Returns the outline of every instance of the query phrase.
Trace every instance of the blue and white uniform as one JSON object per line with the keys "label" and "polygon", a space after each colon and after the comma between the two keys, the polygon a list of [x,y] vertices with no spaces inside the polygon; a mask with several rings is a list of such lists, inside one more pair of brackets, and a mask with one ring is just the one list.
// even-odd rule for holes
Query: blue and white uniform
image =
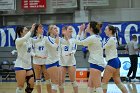
{"label": "blue and white uniform", "polygon": [[116,69],[121,67],[121,63],[118,57],[117,50],[117,41],[116,37],[110,37],[110,39],[109,37],[103,47],[105,49],[106,61],[108,62],[107,66],[108,65],[112,67],[116,68]]}
{"label": "blue and white uniform", "polygon": [[[39,42],[34,43],[33,46],[33,52],[36,54],[34,55],[41,56],[47,56],[47,49],[44,37],[42,36],[43,37],[41,41]],[[45,65],[46,63],[46,59],[39,58],[35,57],[33,57],[33,63],[36,64],[41,65]],[[37,36],[32,39],[37,39],[38,37]]]}
{"label": "blue and white uniform", "polygon": [[74,54],[75,54],[77,47],[77,45],[75,43],[75,39],[73,38],[69,39],[68,41],[62,38],[61,37],[60,46],[61,48],[60,61],[59,65],[62,66],[76,66],[76,62]]}
{"label": "blue and white uniform", "polygon": [[101,37],[98,35],[92,35],[83,40],[79,40],[80,38],[79,34],[78,36],[77,34],[76,44],[79,45],[87,46],[90,53],[88,61],[90,63],[90,67],[93,68],[97,69],[101,71],[103,71],[105,66],[105,64],[103,56],[103,50],[102,46]]}
{"label": "blue and white uniform", "polygon": [[46,48],[48,52],[48,56],[46,62],[47,60],[46,67],[47,69],[54,66],[59,66],[60,54],[59,48],[59,44],[56,44],[55,42],[55,38],[53,38],[50,36],[46,37],[44,37],[46,45],[47,48]]}
{"label": "blue and white uniform", "polygon": [[32,68],[31,63],[31,57],[32,43],[31,44],[32,40],[31,37],[30,39],[31,34],[30,30],[24,37],[18,38],[17,38],[15,42],[17,51],[17,55],[18,53],[17,58],[15,64],[15,70],[25,70],[23,69],[28,70]]}

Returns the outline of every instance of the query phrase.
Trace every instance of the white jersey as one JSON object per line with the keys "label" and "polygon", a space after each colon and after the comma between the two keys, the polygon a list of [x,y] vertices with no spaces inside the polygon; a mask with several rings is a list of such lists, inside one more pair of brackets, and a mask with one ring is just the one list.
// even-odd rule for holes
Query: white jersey
{"label": "white jersey", "polygon": [[44,37],[46,44],[48,55],[46,62],[47,61],[46,65],[47,64],[51,64],[56,62],[59,61],[60,58],[59,51],[60,53],[58,44],[55,43],[55,38],[53,38],[49,36],[48,37]]}
{"label": "white jersey", "polygon": [[[33,46],[33,52],[36,54],[34,55],[41,56],[47,56],[47,49],[44,37],[43,38],[40,42],[38,42],[34,43]],[[46,59],[39,58],[35,57],[33,57],[33,63],[35,64],[42,65],[46,64]],[[39,37],[34,37],[34,39],[37,39]]]}
{"label": "white jersey", "polygon": [[24,37],[18,38],[17,38],[15,42],[17,51],[17,55],[18,53],[17,58],[15,63],[15,67],[20,67],[26,69],[30,69],[31,67],[31,52],[32,46],[30,36],[31,36],[31,32],[29,31]]}
{"label": "white jersey", "polygon": [[108,38],[108,39],[104,45],[103,48],[105,49],[106,61],[111,60],[109,59],[117,58],[118,57],[117,50],[117,41],[116,37],[112,37]]}
{"label": "white jersey", "polygon": [[90,53],[88,61],[90,63],[99,65],[103,67],[105,66],[104,58],[103,57],[103,50],[102,46],[101,37],[98,35],[92,35],[83,40],[78,40],[81,38],[79,37],[81,36],[77,35],[76,44],[79,45],[88,46],[88,49]]}
{"label": "white jersey", "polygon": [[60,59],[60,63],[58,63],[62,66],[71,66],[76,65],[76,62],[74,54],[75,54],[77,47],[75,43],[75,39],[73,38],[72,38],[67,41],[66,40],[62,38],[60,42],[61,53],[60,56],[61,54]]}

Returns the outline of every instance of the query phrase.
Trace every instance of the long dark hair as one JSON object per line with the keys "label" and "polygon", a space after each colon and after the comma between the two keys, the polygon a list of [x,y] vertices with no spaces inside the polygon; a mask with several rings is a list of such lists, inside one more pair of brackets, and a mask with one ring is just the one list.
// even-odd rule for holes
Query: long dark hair
{"label": "long dark hair", "polygon": [[25,26],[21,25],[19,26],[17,26],[16,29],[16,34],[14,42],[15,42],[15,40],[19,37],[21,37],[21,33],[23,32]]}
{"label": "long dark hair", "polygon": [[94,35],[95,34],[99,34],[101,26],[98,22],[95,21],[91,21],[90,24],[90,28],[94,29],[93,30]]}
{"label": "long dark hair", "polygon": [[118,45],[120,45],[119,40],[118,34],[119,30],[118,32],[119,29],[118,28],[111,25],[108,26],[109,30],[113,31],[112,32],[112,35],[116,36]]}
{"label": "long dark hair", "polygon": [[37,35],[37,31],[38,27],[42,24],[35,24],[35,27],[33,32],[34,32],[32,36],[33,37],[35,37]]}

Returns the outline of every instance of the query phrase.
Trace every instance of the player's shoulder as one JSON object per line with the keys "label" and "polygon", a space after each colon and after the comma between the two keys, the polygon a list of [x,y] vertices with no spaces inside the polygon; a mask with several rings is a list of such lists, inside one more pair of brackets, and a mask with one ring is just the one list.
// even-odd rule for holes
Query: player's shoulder
{"label": "player's shoulder", "polygon": [[110,36],[109,41],[113,41],[117,40],[116,37],[111,37]]}

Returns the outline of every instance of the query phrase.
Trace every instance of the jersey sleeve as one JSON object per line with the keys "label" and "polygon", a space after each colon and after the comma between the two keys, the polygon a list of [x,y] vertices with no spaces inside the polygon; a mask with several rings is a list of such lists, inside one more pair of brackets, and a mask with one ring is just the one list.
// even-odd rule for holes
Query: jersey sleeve
{"label": "jersey sleeve", "polygon": [[80,45],[87,46],[93,42],[93,39],[90,37],[92,36],[90,36],[83,40],[80,40],[80,36],[78,35],[77,35],[75,43],[78,45]]}
{"label": "jersey sleeve", "polygon": [[49,37],[45,37],[46,41],[45,39],[46,45],[48,45],[54,48],[58,48],[58,44],[56,44],[56,43],[51,41]]}
{"label": "jersey sleeve", "polygon": [[30,38],[31,34],[30,30],[24,37],[18,38],[17,38],[15,43],[17,44],[15,45],[20,45],[24,43],[24,42]]}
{"label": "jersey sleeve", "polygon": [[74,46],[72,48],[72,53],[75,54],[77,49],[77,45],[75,43]]}

